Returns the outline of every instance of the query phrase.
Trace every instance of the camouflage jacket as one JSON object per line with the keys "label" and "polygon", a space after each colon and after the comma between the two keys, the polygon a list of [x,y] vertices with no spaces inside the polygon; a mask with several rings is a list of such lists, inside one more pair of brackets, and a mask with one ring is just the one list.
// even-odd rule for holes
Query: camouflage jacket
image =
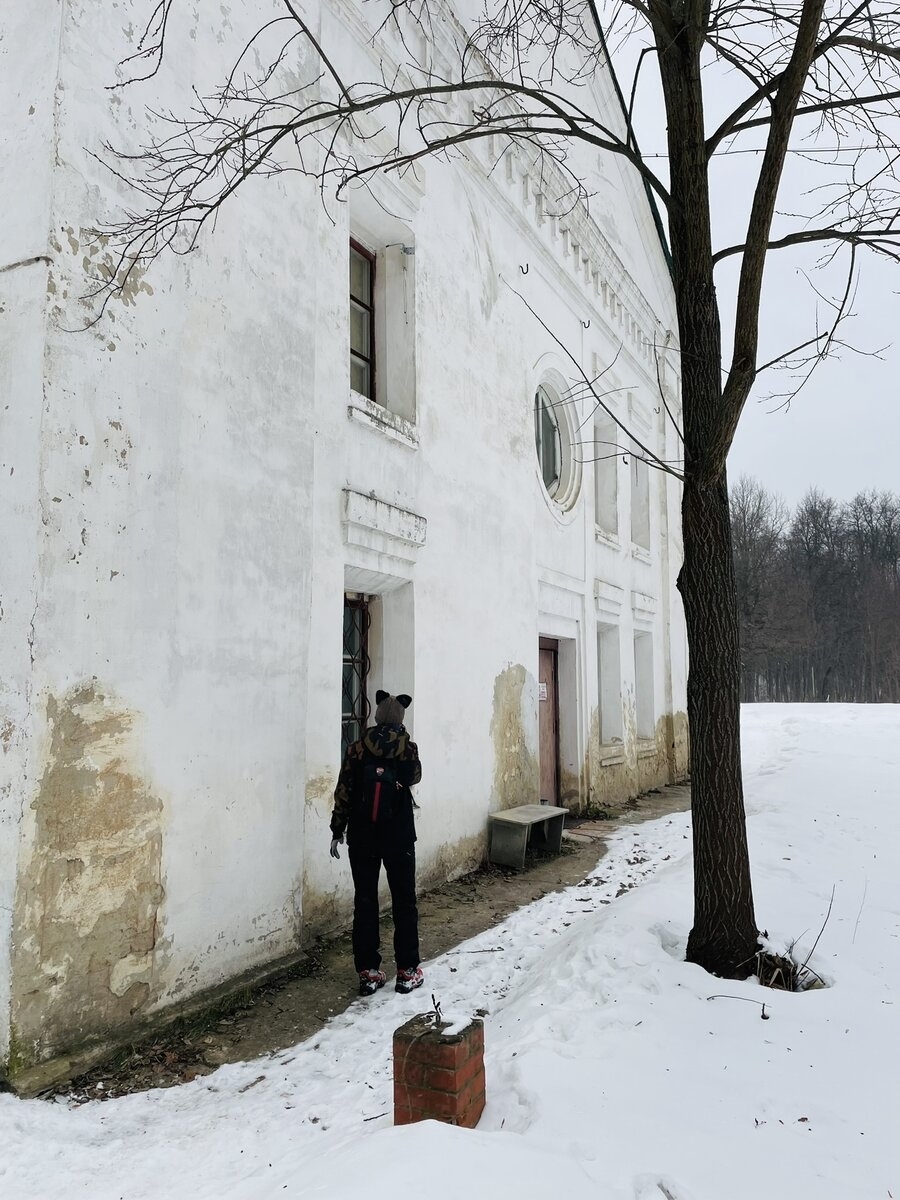
{"label": "camouflage jacket", "polygon": [[341,837],[346,831],[349,843],[356,844],[375,835],[353,819],[361,796],[363,763],[370,759],[390,760],[400,787],[396,815],[389,828],[378,832],[378,840],[397,848],[415,841],[412,794],[409,789],[421,780],[422,770],[417,747],[403,726],[380,725],[368,728],[364,737],[347,748],[334,794],[334,807],[330,825],[333,837]]}

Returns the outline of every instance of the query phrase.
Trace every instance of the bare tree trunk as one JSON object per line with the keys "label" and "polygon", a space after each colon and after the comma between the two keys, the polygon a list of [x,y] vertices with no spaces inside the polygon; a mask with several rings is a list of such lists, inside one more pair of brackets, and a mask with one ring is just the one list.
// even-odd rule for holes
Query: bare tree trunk
{"label": "bare tree trunk", "polygon": [[738,612],[724,455],[711,442],[722,412],[721,327],[713,274],[712,244],[700,60],[706,20],[701,0],[688,0],[668,25],[662,20],[655,28],[664,98],[669,119],[668,137],[672,189],[682,200],[669,208],[669,225],[681,349],[685,468],[682,513],[684,560],[678,583],[685,607],[689,654],[688,713],[690,727],[695,911],[686,957],[715,974],[732,977],[750,974],[759,937],[754,917],[743,803],[740,755],[740,662]]}
{"label": "bare tree trunk", "polygon": [[684,602],[689,650],[688,713],[691,732],[691,768],[694,868],[694,923],[687,946],[687,959],[717,974],[732,977],[750,974],[758,944],[749,866],[740,758],[740,664],[737,610],[726,478],[701,489],[687,478],[683,500],[684,563],[677,583]]}

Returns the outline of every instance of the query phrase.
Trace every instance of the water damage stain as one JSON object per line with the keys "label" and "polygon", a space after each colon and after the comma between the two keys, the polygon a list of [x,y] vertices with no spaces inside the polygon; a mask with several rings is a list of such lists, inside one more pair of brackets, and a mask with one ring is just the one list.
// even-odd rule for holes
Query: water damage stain
{"label": "water damage stain", "polygon": [[526,732],[523,713],[523,695],[528,675],[523,665],[510,665],[495,678],[491,724],[490,728],[494,749],[493,808],[501,809],[539,801],[539,780],[537,758],[530,747]]}
{"label": "water damage stain", "polygon": [[49,752],[37,795],[33,802],[33,837],[19,877],[14,926],[12,1021],[20,1069],[47,1060],[128,1026],[157,998],[164,948],[160,936],[160,906],[164,897],[161,869],[163,804],[139,772],[140,750],[134,731],[135,716],[102,693],[94,681],[47,701]]}

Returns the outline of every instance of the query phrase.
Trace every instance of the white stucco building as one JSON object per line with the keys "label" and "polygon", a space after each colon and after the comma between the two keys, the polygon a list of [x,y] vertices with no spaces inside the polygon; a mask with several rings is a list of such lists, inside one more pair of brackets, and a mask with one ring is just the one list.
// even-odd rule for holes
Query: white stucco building
{"label": "white stucco building", "polygon": [[[211,86],[230,65],[247,6],[224,3],[215,29],[187,3],[161,71],[141,88],[106,90],[144,12],[136,0],[111,7],[80,0],[39,0],[4,11],[0,87],[5,137],[0,275],[0,495],[3,535],[0,587],[0,1065],[23,1087],[158,1015],[298,953],[310,935],[345,924],[352,899],[348,864],[328,858],[328,824],[344,724],[363,717],[377,687],[413,694],[408,723],[420,749],[419,875],[423,885],[475,867],[484,856],[488,812],[543,797],[574,809],[607,808],[686,773],[685,639],[675,581],[681,558],[678,483],[643,463],[581,384],[577,363],[629,428],[664,459],[679,459],[678,436],[660,402],[660,384],[677,419],[679,394],[673,297],[663,247],[640,179],[617,158],[584,155],[591,211],[557,204],[564,183],[517,151],[490,174],[487,147],[323,207],[312,181],[289,175],[247,183],[189,258],[160,258],[87,330],[86,275],[107,254],[90,230],[120,213],[126,190],[94,157],[103,142],[138,145],[146,128],[145,105],[186,103],[189,85]],[[367,5],[320,9],[321,34],[364,65]],[[600,71],[592,100],[623,124],[611,76]]]}

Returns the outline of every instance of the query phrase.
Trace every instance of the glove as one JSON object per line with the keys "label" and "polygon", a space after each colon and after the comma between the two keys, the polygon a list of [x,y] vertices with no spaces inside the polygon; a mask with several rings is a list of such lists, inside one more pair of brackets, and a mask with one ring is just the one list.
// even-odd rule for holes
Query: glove
{"label": "glove", "polygon": [[338,845],[344,843],[344,838],[342,834],[340,837],[335,837],[331,839],[330,854],[333,859],[339,859]]}

